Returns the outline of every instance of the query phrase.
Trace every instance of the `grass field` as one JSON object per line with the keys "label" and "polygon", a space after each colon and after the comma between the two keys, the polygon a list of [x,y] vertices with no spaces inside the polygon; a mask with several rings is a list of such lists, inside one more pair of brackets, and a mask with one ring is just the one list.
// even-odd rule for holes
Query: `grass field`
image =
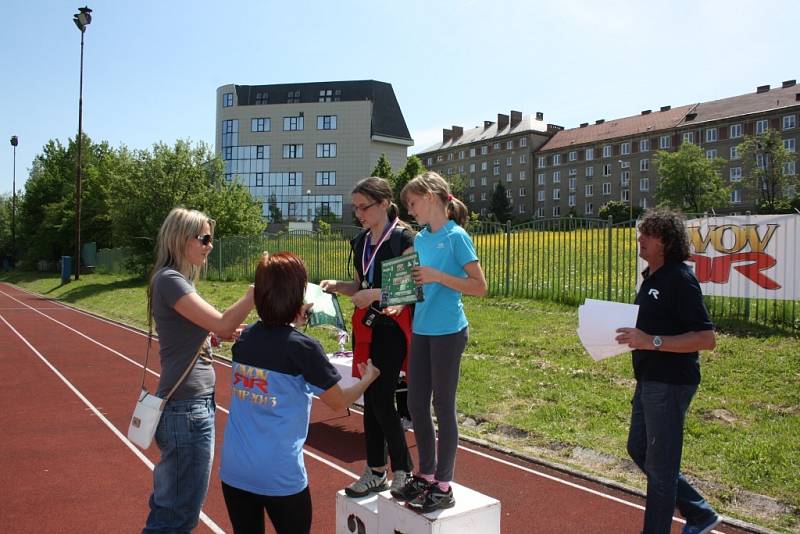
{"label": "grass field", "polygon": [[[564,464],[568,464],[642,489],[644,479],[631,468],[625,450],[631,396],[634,384],[628,355],[594,363],[583,351],[575,334],[577,315],[575,307],[541,301],[499,298],[465,298],[465,306],[471,326],[471,337],[464,356],[458,402],[464,433]],[[683,463],[686,473],[698,480],[702,489],[721,512],[782,531],[800,533],[800,338],[764,327],[721,324],[716,350],[701,355],[703,380],[687,421]],[[61,286],[58,278],[25,273],[5,276],[7,280],[37,292],[146,329],[145,282],[140,279],[109,275],[84,275],[80,281]],[[220,309],[234,302],[245,290],[246,282],[201,282],[197,290]],[[324,329],[310,329],[308,333],[318,336],[329,351],[336,349],[335,335]],[[347,299],[340,299],[346,315],[353,309]],[[770,497],[759,501],[758,494]]]}

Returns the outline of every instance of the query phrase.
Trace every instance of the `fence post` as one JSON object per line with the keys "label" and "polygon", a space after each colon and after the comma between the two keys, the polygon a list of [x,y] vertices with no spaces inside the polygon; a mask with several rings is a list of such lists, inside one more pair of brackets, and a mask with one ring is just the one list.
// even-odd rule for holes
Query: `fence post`
{"label": "fence post", "polygon": [[505,273],[505,296],[508,297],[510,289],[510,267],[511,261],[510,248],[511,226],[510,220],[507,220],[505,225],[506,239],[506,250]]}
{"label": "fence post", "polygon": [[612,289],[613,256],[612,255],[613,227],[613,217],[609,215],[608,220],[607,245],[607,300],[611,301]]}
{"label": "fence post", "polygon": [[219,240],[218,245],[219,259],[219,263],[218,261],[219,267],[218,280],[222,280],[222,243],[223,245],[222,240]]}
{"label": "fence post", "polygon": [[316,241],[316,278],[318,281],[322,278],[321,274],[320,261],[320,252],[321,232],[317,232],[315,235]]}

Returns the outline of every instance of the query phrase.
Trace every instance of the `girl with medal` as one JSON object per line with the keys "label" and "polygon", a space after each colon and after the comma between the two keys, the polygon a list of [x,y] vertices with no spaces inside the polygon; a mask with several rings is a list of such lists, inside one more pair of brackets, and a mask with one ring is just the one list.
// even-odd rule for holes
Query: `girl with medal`
{"label": "girl with medal", "polygon": [[406,370],[410,348],[412,307],[407,306],[379,307],[381,282],[381,262],[412,251],[414,233],[398,217],[399,211],[393,200],[393,193],[388,181],[377,177],[369,177],[358,182],[352,192],[351,197],[354,214],[364,229],[351,243],[354,261],[354,277],[352,281],[324,280],[319,283],[323,290],[350,296],[354,305],[353,324],[353,376],[359,376],[358,363],[370,360],[380,371],[380,375],[364,393],[364,430],[367,464],[361,477],[345,489],[347,496],[362,497],[371,493],[384,491],[390,487],[387,472],[387,460],[392,469],[391,490],[398,490],[406,484],[413,466],[400,416],[395,405],[395,390],[401,370]]}

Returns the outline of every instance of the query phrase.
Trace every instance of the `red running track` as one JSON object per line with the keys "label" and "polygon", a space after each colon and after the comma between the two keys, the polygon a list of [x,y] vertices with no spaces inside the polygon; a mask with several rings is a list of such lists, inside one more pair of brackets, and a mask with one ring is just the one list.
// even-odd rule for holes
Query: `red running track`
{"label": "red running track", "polygon": [[[145,333],[76,310],[7,284],[0,284],[0,374],[4,383],[0,391],[0,445],[2,502],[0,520],[3,529],[20,533],[61,532],[77,533],[139,532],[147,515],[153,465],[159,457],[155,446],[144,453],[128,442],[125,435],[141,377],[141,364],[146,346]],[[461,444],[457,459],[456,482],[501,500],[503,533],[636,533],[641,530],[642,500],[635,496],[474,445]],[[313,533],[335,532],[335,493],[354,479],[364,466],[361,414],[335,413],[318,401],[314,405],[305,455],[314,507]],[[230,532],[215,461],[210,489],[198,532]],[[217,452],[221,448],[230,397],[230,366],[225,362],[217,362]],[[153,386],[159,369],[157,358],[151,358],[149,383]],[[726,525],[716,532],[735,533],[744,531]],[[683,524],[676,520],[671,533],[679,533]],[[413,432],[408,434],[409,444],[414,444]]]}

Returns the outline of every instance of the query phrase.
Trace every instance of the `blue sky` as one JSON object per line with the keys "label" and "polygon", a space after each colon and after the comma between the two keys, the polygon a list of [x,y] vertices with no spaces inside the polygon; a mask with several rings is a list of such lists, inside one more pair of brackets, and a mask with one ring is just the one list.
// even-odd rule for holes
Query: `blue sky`
{"label": "blue sky", "polygon": [[[261,84],[332,80],[374,79],[392,83],[415,143],[410,154],[425,148],[440,138],[441,130],[455,124],[469,128],[514,109],[527,114],[542,111],[546,121],[572,128],[583,122],[627,116],[665,105],[679,105],[747,93],[764,84],[779,85],[783,80],[800,78],[796,22],[800,19],[800,3],[793,0],[749,2],[738,0],[615,1],[457,0],[354,1],[192,0],[96,0],[89,3],[94,15],[85,37],[84,92],[84,131],[94,139],[138,149],[183,138],[214,144],[215,88],[226,83]],[[17,135],[17,187],[22,188],[33,159],[49,139],[66,140],[77,133],[80,33],[70,19],[82,4],[61,0],[4,0],[0,42],[0,122],[3,138],[0,153],[0,192],[11,192],[12,166],[11,135]]]}

